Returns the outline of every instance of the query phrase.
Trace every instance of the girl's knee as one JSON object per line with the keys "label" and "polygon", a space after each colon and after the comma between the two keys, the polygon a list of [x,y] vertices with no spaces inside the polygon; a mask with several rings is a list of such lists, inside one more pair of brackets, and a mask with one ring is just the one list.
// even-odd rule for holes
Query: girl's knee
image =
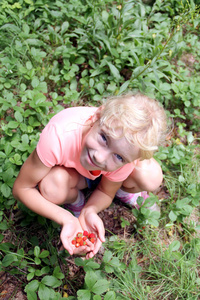
{"label": "girl's knee", "polygon": [[124,189],[130,189],[130,190],[135,188],[135,191],[145,191],[152,192],[156,190],[162,183],[163,179],[163,175],[162,170],[159,164],[153,159],[152,159],[148,161],[141,161],[136,167],[127,179],[123,184]]}
{"label": "girl's knee", "polygon": [[148,189],[146,190],[152,192],[159,188],[160,184],[161,185],[163,181],[163,174],[161,169],[157,168],[152,176],[149,181],[149,182],[147,186]]}
{"label": "girl's knee", "polygon": [[76,186],[78,180],[78,176],[76,170],[70,169],[66,169],[63,167],[57,166],[53,168],[52,168],[48,175],[42,179],[42,180],[39,184],[39,188],[40,192],[44,198],[56,204],[62,204],[66,201],[69,196],[70,198],[70,190]]}
{"label": "girl's knee", "polygon": [[163,179],[163,174],[162,170],[160,166],[157,162],[158,161],[153,160],[153,161],[149,167],[148,169],[147,167],[147,171],[146,174],[144,169],[144,175],[143,182],[142,182],[145,188],[144,190],[151,192],[155,191],[162,183]]}

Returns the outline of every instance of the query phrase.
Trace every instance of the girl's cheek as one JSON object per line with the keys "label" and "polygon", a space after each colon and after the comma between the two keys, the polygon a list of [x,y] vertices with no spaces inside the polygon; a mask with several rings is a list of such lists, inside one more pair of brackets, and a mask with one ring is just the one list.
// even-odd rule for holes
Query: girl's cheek
{"label": "girl's cheek", "polygon": [[123,166],[124,164],[120,161],[114,156],[113,159],[113,165],[115,165],[116,169],[117,169]]}

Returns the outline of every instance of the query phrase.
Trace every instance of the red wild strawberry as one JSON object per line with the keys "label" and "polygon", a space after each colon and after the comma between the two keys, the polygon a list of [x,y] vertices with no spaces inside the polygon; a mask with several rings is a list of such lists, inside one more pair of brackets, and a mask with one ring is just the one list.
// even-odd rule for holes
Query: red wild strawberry
{"label": "red wild strawberry", "polygon": [[87,236],[83,236],[82,240],[85,241],[87,240]]}
{"label": "red wild strawberry", "polygon": [[96,237],[94,233],[90,233],[89,236],[89,238],[95,238]]}
{"label": "red wild strawberry", "polygon": [[79,243],[80,243],[81,240],[82,242],[82,237],[76,237],[76,242]]}
{"label": "red wild strawberry", "polygon": [[95,243],[95,238],[91,237],[93,238],[90,238],[90,242],[93,243]]}
{"label": "red wild strawberry", "polygon": [[83,234],[84,236],[88,236],[88,231],[84,231]]}
{"label": "red wild strawberry", "polygon": [[75,245],[76,244],[76,240],[72,240],[72,244]]}
{"label": "red wild strawberry", "polygon": [[83,235],[83,233],[79,232],[78,232],[76,236],[78,237],[82,237]]}
{"label": "red wild strawberry", "polygon": [[80,242],[80,246],[83,246],[84,241],[82,239]]}
{"label": "red wild strawberry", "polygon": [[76,243],[75,246],[77,248],[81,245],[78,243]]}

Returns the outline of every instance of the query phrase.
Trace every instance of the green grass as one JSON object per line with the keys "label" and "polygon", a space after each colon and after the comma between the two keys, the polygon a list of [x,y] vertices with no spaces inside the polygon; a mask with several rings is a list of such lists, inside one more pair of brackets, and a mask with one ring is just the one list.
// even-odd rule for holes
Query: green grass
{"label": "green grass", "polygon": [[[200,19],[198,1],[157,0],[145,5],[142,1],[124,0],[113,1],[49,0],[42,1],[22,0],[3,0],[0,4],[0,114],[1,120],[0,139],[0,271],[11,274],[12,278],[19,281],[28,299],[62,299],[65,291],[73,299],[89,300],[110,299],[165,299],[169,300],[182,299],[196,300],[200,297],[199,266],[200,239],[199,234],[199,161],[199,136],[200,50],[199,29]],[[137,90],[159,100],[164,106],[174,125],[168,140],[155,156],[161,165],[164,172],[164,179],[162,190],[152,201],[157,201],[161,207],[161,216],[150,215],[142,208],[137,213],[137,220],[132,223],[133,215],[129,209],[130,221],[119,215],[124,234],[110,233],[110,228],[106,228],[108,237],[104,246],[106,251],[92,260],[86,261],[72,258],[64,251],[60,251],[59,238],[59,229],[57,225],[34,214],[13,199],[12,186],[22,164],[36,146],[40,132],[54,114],[66,107],[80,105],[98,105],[100,100],[107,96],[120,94]]]}

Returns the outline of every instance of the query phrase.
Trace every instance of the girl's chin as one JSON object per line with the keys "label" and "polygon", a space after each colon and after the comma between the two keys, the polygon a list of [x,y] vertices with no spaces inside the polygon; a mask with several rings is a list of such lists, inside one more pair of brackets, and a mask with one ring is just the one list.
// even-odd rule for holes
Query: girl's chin
{"label": "girl's chin", "polygon": [[96,168],[93,166],[91,166],[91,165],[88,161],[84,160],[85,161],[80,161],[81,164],[83,168],[89,171],[92,171],[98,169]]}

